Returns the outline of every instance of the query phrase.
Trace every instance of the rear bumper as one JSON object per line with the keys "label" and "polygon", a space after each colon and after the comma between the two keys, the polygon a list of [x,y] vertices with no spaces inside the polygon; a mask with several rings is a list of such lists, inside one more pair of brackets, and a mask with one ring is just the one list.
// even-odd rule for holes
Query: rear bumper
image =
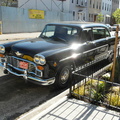
{"label": "rear bumper", "polygon": [[27,80],[30,79],[28,80],[37,82],[42,85],[50,85],[54,83],[55,81],[55,77],[50,78],[46,79],[43,79],[39,77],[34,73],[30,73],[32,74],[28,73],[28,71],[23,69],[18,68],[6,63],[7,62],[2,62],[4,63],[0,62],[0,68],[4,73],[8,73],[9,74],[10,73],[17,76],[20,76]]}

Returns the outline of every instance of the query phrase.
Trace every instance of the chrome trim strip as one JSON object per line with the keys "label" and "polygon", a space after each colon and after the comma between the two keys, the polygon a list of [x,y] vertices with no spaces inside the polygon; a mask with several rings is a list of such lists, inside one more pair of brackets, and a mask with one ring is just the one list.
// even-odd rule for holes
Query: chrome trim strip
{"label": "chrome trim strip", "polygon": [[[90,53],[88,52],[94,51],[103,47],[107,47],[108,45],[109,44],[105,44],[105,45],[98,47],[95,48],[84,52],[82,53],[78,53],[75,55],[79,56],[83,54]],[[73,58],[72,54],[71,56],[69,56],[65,58],[60,60],[59,62],[60,62]]]}
{"label": "chrome trim strip", "polygon": [[54,77],[47,79],[33,78],[35,77],[28,76],[28,78],[41,83],[41,85],[50,85],[54,83],[55,81],[55,77]]}
{"label": "chrome trim strip", "polygon": [[[8,69],[8,73],[9,71],[12,75],[13,74],[17,76],[21,76],[25,77],[27,75],[23,74],[19,74],[15,72],[13,72],[10,68],[6,68],[7,71]],[[25,71],[24,70],[24,72],[25,72]]]}
{"label": "chrome trim strip", "polygon": [[21,76],[25,78],[26,79],[31,79],[31,80],[39,82],[41,85],[50,85],[54,83],[55,81],[55,77],[47,79],[43,79],[30,76],[27,76],[26,71],[25,69],[24,73],[26,74],[18,74],[12,71],[8,68],[7,69],[8,71],[13,74],[17,76]]}

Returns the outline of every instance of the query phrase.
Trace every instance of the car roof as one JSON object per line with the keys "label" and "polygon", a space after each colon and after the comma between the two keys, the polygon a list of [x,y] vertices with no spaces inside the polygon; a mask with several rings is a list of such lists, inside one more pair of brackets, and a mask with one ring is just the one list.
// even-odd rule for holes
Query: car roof
{"label": "car roof", "polygon": [[104,24],[100,23],[86,22],[72,21],[66,21],[68,22],[63,22],[53,23],[49,23],[49,25],[61,25],[62,26],[63,25],[70,26],[74,27],[72,26],[77,27],[83,28],[92,27],[98,27],[102,26],[103,27],[108,27]]}

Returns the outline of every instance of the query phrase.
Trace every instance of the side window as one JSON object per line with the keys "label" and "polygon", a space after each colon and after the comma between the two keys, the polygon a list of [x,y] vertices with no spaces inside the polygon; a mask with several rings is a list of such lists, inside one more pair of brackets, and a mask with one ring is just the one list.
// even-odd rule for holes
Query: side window
{"label": "side window", "polygon": [[106,33],[105,31],[106,37],[110,37],[110,34],[108,30],[106,28]]}
{"label": "side window", "polygon": [[108,34],[106,30],[106,28],[102,27],[97,27],[93,28],[92,32],[93,30],[93,34],[94,40],[101,39],[106,37],[106,34]]}
{"label": "side window", "polygon": [[55,26],[54,26],[50,25],[52,26],[47,26],[44,31],[43,34],[45,36],[50,37],[54,35],[55,30]]}
{"label": "side window", "polygon": [[82,42],[91,41],[92,39],[92,29],[90,28],[87,28],[83,29],[83,31],[81,35],[81,40]]}

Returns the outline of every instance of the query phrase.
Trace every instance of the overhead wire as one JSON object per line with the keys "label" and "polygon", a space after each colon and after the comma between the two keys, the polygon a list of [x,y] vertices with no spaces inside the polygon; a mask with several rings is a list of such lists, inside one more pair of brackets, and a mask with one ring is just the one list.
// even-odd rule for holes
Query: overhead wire
{"label": "overhead wire", "polygon": [[[61,12],[61,8],[60,10],[59,5],[60,5],[62,4],[57,5],[55,1],[53,0],[52,1]],[[27,0],[26,2],[22,4],[19,8],[20,8],[29,2],[31,0]],[[47,9],[50,10],[45,3],[41,0],[40,0]]]}
{"label": "overhead wire", "polygon": [[45,3],[41,0],[40,0],[47,9],[50,10]]}
{"label": "overhead wire", "polygon": [[[61,12],[61,10],[54,0],[52,0],[54,3],[59,9]],[[60,4],[59,3],[59,5],[60,5]]]}

